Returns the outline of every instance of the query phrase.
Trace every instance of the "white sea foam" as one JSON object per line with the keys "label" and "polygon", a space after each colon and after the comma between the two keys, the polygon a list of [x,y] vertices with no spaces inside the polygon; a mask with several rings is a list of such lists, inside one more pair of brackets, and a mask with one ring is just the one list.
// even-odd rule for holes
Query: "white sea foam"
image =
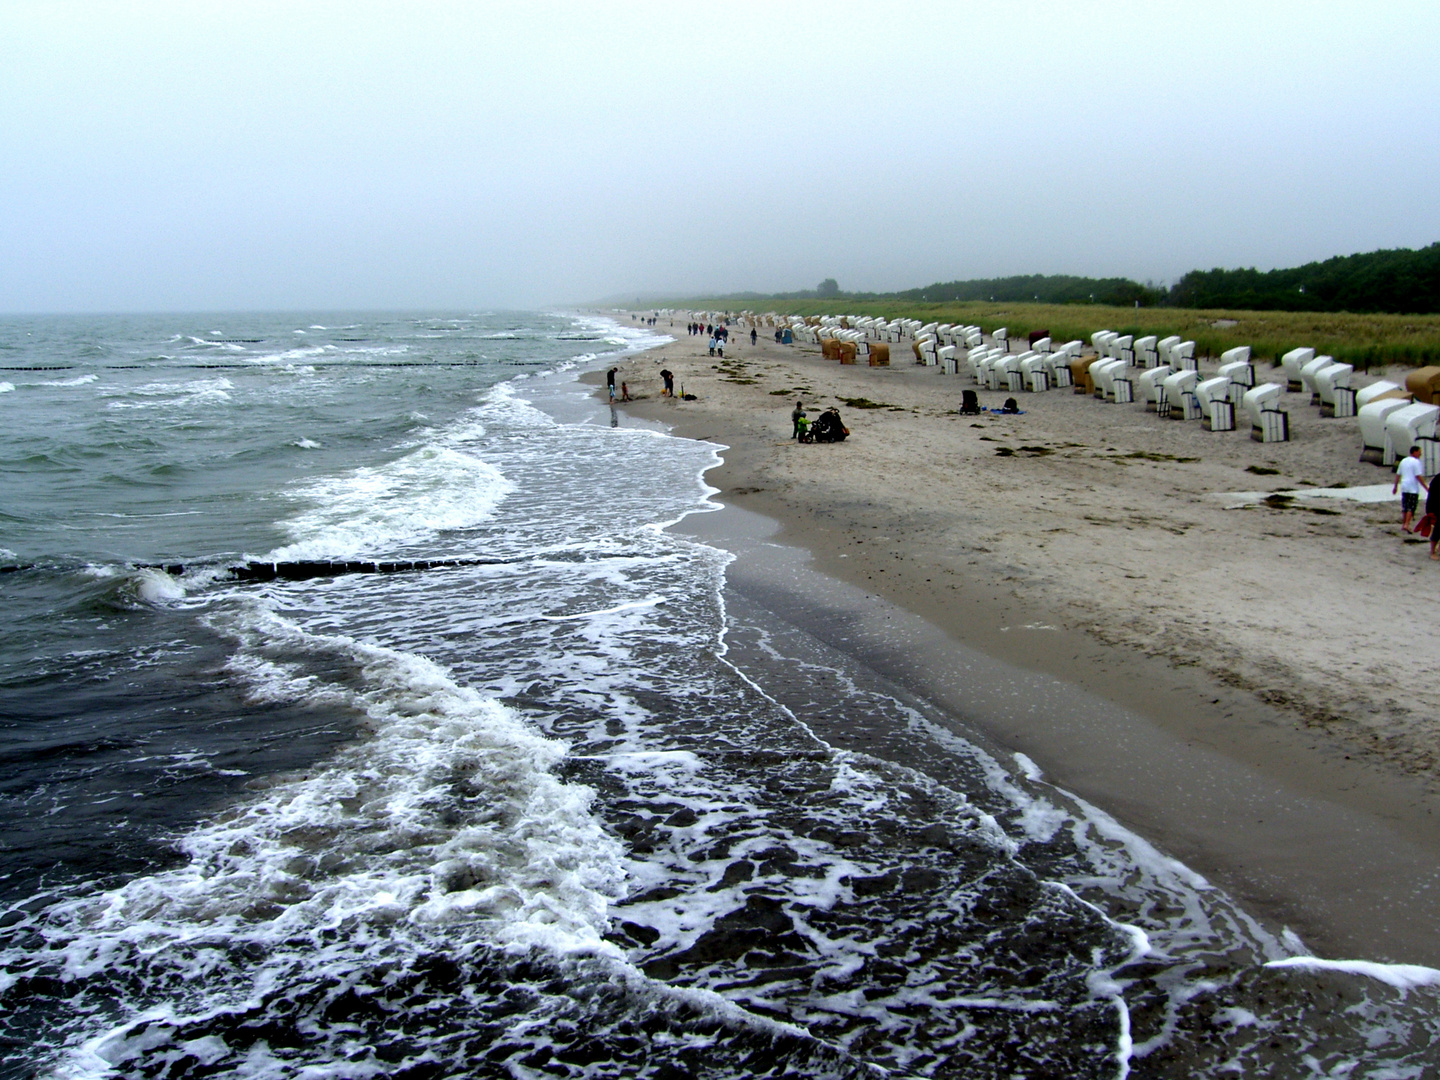
{"label": "white sea foam", "polygon": [[439,533],[474,526],[489,519],[514,485],[495,468],[476,456],[433,443],[383,466],[357,469],[342,476],[320,479],[298,490],[297,496],[315,505],[283,525],[294,539],[264,557],[267,562],[380,555],[398,545]]}
{"label": "white sea foam", "polygon": [[83,386],[94,382],[98,379],[99,375],[94,372],[68,379],[42,381],[37,385],[60,388]]}
{"label": "white sea foam", "polygon": [[299,437],[290,444],[293,446],[303,449],[317,449],[321,448],[321,444],[315,441],[305,437]]}
{"label": "white sea foam", "polygon": [[101,390],[101,396],[108,398],[107,409],[133,409],[180,408],[198,405],[207,406],[229,403],[234,385],[228,378],[219,377],[179,381],[154,382],[132,387]]}
{"label": "white sea foam", "polygon": [[1403,992],[1422,987],[1440,986],[1440,970],[1419,965],[1391,964],[1366,961],[1327,960],[1310,956],[1295,956],[1268,962],[1265,966],[1272,969],[1311,971],[1332,971],[1363,976],[1383,983]]}
{"label": "white sea foam", "polygon": [[14,384],[7,381],[0,381],[0,393],[6,393],[13,392],[15,388]]}
{"label": "white sea foam", "polygon": [[139,599],[148,604],[159,605],[183,599],[186,594],[186,589],[180,582],[163,570],[146,568],[135,573],[135,590]]}

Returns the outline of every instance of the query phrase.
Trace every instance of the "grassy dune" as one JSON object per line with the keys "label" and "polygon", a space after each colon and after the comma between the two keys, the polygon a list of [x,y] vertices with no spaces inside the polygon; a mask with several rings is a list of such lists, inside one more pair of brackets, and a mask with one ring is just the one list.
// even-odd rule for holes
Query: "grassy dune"
{"label": "grassy dune", "polygon": [[1196,342],[1196,354],[1213,356],[1238,345],[1251,345],[1254,358],[1275,361],[1292,348],[1308,346],[1361,370],[1393,364],[1420,366],[1440,363],[1440,315],[1398,315],[1120,307],[983,302],[924,303],[893,303],[838,299],[791,301],[688,301],[688,306],[710,310],[747,310],[803,315],[864,315],[980,325],[987,333],[1005,325],[1013,340],[1037,329],[1048,329],[1057,342],[1078,338],[1088,342],[1092,332],[1103,329],[1129,334],[1179,335]]}

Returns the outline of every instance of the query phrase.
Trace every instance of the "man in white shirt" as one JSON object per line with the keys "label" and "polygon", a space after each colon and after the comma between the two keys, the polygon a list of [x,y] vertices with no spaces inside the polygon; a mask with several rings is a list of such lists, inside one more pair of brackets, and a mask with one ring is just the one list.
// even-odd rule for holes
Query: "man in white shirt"
{"label": "man in white shirt", "polygon": [[1407,457],[1403,458],[1397,467],[1395,483],[1392,488],[1392,495],[1397,491],[1401,493],[1402,508],[1402,529],[1408,533],[1417,508],[1421,489],[1429,490],[1428,483],[1422,473],[1421,450],[1419,446],[1414,446]]}

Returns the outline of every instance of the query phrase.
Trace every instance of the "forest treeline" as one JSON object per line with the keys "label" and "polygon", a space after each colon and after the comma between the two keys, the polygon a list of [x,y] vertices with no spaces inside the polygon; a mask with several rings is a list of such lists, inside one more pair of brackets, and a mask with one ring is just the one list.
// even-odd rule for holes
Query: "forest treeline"
{"label": "forest treeline", "polygon": [[1413,314],[1440,314],[1440,242],[1418,250],[1398,249],[1342,256],[1298,267],[1265,271],[1250,269],[1191,271],[1169,288],[1143,284],[1124,278],[1099,279],[1061,275],[1032,275],[935,283],[924,287],[890,293],[847,293],[829,278],[816,290],[767,297],[743,293],[734,300],[833,298],[874,301],[945,302],[982,301],[1210,309]]}

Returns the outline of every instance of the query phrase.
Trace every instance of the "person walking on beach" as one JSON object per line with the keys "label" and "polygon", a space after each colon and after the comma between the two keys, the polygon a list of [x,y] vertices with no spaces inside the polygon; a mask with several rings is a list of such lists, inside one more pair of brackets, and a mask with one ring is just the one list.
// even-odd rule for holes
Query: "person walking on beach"
{"label": "person walking on beach", "polygon": [[751,343],[752,341],[752,348],[757,344],[758,334],[756,329],[753,326],[750,332]]}
{"label": "person walking on beach", "polygon": [[801,433],[801,421],[806,415],[802,401],[797,401],[794,409],[791,414],[792,420],[792,439],[798,439]]}
{"label": "person walking on beach", "polygon": [[628,384],[622,380],[621,385],[621,396],[620,400],[623,402],[628,402],[632,400],[628,390]]}
{"label": "person walking on beach", "polygon": [[1419,500],[1419,495],[1422,488],[1429,492],[1429,486],[1422,472],[1421,450],[1419,446],[1413,446],[1409,454],[1399,463],[1396,472],[1396,477],[1392,490],[1392,494],[1399,490],[1402,506],[1402,530],[1409,534]]}
{"label": "person walking on beach", "polygon": [[611,367],[606,374],[609,400],[612,402],[616,400],[616,392],[615,385],[618,368]]}

